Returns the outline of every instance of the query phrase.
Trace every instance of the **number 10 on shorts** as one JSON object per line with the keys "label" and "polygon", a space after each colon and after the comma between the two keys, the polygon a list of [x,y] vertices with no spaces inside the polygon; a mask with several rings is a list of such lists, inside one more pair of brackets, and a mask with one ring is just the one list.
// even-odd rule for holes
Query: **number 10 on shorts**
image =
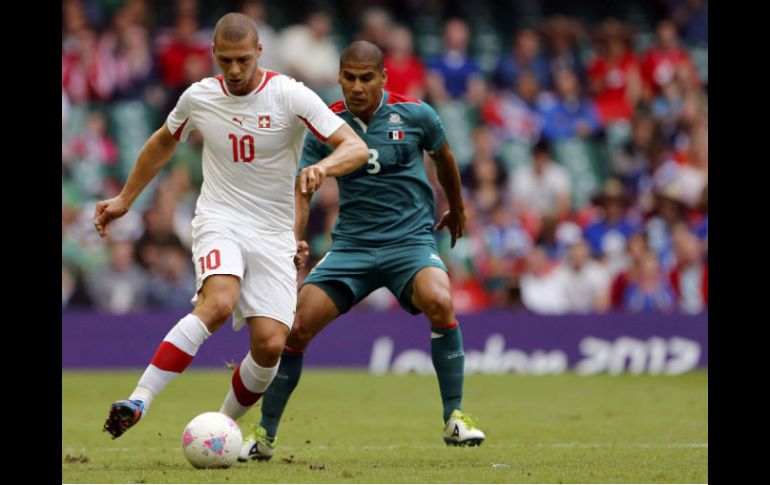
{"label": "number 10 on shorts", "polygon": [[218,249],[212,249],[205,257],[201,256],[198,260],[201,270],[201,274],[204,274],[208,270],[215,270],[220,266],[221,262],[220,253]]}

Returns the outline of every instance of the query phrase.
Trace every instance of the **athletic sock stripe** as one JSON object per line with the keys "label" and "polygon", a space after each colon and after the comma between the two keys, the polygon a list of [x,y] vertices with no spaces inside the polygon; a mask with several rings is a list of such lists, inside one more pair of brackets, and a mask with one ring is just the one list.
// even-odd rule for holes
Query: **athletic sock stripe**
{"label": "athletic sock stripe", "polygon": [[248,407],[254,405],[264,393],[254,393],[248,390],[245,386],[240,375],[240,363],[233,372],[232,384],[232,388],[237,401],[242,406]]}
{"label": "athletic sock stripe", "polygon": [[287,345],[286,347],[285,345],[283,352],[290,355],[302,355],[304,352],[302,350],[291,347]]}
{"label": "athletic sock stripe", "polygon": [[449,330],[457,326],[458,325],[458,321],[445,325],[433,324],[431,326],[432,331],[433,330]]}
{"label": "athletic sock stripe", "polygon": [[151,362],[151,364],[164,371],[180,373],[188,366],[193,359],[193,356],[186,353],[168,341],[163,341],[158,348]]}

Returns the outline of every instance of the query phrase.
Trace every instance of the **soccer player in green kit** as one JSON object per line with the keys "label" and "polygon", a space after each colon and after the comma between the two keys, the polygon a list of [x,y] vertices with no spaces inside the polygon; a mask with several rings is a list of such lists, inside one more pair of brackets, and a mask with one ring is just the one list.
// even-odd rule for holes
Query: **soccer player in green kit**
{"label": "soccer player in green kit", "polygon": [[[329,107],[352,127],[369,147],[369,163],[353,172],[338,178],[340,201],[339,216],[332,233],[333,242],[331,248],[306,278],[298,296],[297,311],[277,375],[263,397],[261,421],[245,439],[239,460],[269,460],[273,455],[279,422],[288,400],[300,378],[304,351],[313,337],[336,318],[380,287],[385,286],[395,295],[403,308],[413,314],[424,313],[430,323],[431,352],[443,404],[444,440],[449,445],[479,445],[486,437],[461,410],[464,364],[462,337],[452,304],[448,271],[438,254],[433,231],[448,227],[452,246],[463,233],[465,220],[459,173],[440,120],[433,108],[423,102],[385,91],[386,76],[381,49],[366,41],[356,41],[341,53],[339,76],[344,98]],[[436,164],[438,179],[448,199],[449,207],[434,228],[435,206],[434,195],[423,164],[423,150],[427,151]],[[327,156],[330,149],[310,136],[305,139],[299,169],[312,165]],[[296,190],[296,237],[301,241],[308,220],[311,195]]]}

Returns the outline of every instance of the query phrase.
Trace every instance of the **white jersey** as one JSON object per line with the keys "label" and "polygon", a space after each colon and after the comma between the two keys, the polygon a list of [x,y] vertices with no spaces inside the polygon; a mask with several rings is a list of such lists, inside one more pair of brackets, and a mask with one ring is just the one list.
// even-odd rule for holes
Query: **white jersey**
{"label": "white jersey", "polygon": [[323,142],[345,122],[332,112],[315,93],[298,81],[273,71],[266,70],[258,87],[248,95],[238,96],[229,93],[221,76],[206,78],[191,85],[181,96],[167,119],[167,125],[176,140],[185,141],[192,130],[198,130],[203,136],[203,182],[193,221],[193,228],[205,221],[214,220],[228,227],[236,229],[242,225],[270,232],[293,230],[294,220],[294,186],[297,167],[306,127]]}

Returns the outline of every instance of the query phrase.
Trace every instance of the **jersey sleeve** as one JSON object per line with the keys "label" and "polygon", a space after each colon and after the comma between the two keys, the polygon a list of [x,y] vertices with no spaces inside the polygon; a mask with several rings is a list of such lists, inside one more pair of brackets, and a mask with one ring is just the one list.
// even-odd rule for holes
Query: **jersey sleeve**
{"label": "jersey sleeve", "polygon": [[288,105],[290,112],[299,118],[307,127],[321,142],[324,142],[345,122],[330,110],[317,94],[299,82],[294,81],[290,86],[288,93]]}
{"label": "jersey sleeve", "polygon": [[331,151],[329,147],[314,136],[308,133],[305,137],[297,172],[298,177],[301,171],[301,170],[318,162],[327,156]]}
{"label": "jersey sleeve", "polygon": [[421,112],[421,122],[423,129],[424,135],[421,142],[421,148],[427,151],[431,154],[443,146],[446,140],[446,136],[443,124],[440,118],[434,109],[428,104],[424,102],[420,104]]}
{"label": "jersey sleeve", "polygon": [[166,124],[169,130],[175,139],[182,142],[186,141],[189,135],[195,128],[190,116],[191,110],[191,97],[190,93],[193,87],[191,86],[183,92],[174,108],[169,114],[166,120]]}

